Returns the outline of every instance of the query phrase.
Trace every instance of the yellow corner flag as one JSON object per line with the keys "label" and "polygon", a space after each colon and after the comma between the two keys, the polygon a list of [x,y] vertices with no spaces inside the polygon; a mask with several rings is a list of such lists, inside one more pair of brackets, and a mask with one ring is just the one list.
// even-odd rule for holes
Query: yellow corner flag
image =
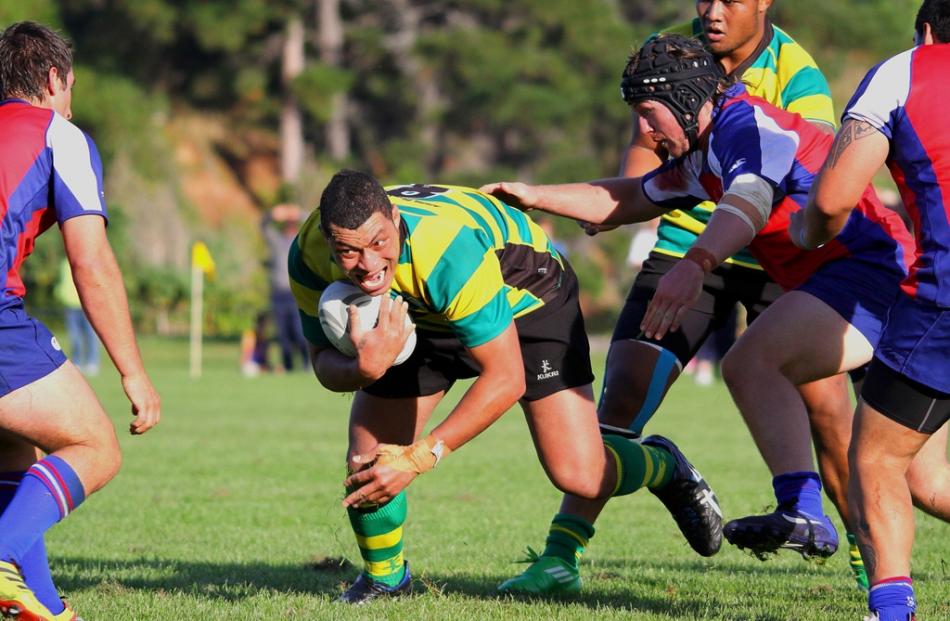
{"label": "yellow corner flag", "polygon": [[210,277],[214,277],[215,273],[215,263],[208,248],[204,242],[196,241],[192,248],[192,266],[199,269]]}

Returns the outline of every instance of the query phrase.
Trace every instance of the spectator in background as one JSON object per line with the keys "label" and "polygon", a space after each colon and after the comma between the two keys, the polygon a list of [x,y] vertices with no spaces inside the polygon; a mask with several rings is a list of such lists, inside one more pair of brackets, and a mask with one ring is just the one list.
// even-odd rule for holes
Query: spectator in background
{"label": "spectator in background", "polygon": [[632,236],[626,260],[627,265],[638,272],[642,269],[643,265],[648,258],[658,240],[657,232],[659,221],[658,219],[637,225],[636,232]]}
{"label": "spectator in background", "polygon": [[284,369],[291,372],[294,368],[294,358],[299,354],[301,358],[302,368],[306,370],[309,365],[309,354],[295,300],[291,291],[288,269],[288,254],[298,231],[302,214],[300,207],[290,203],[282,203],[265,212],[261,224],[261,230],[269,251],[269,257],[267,265],[270,285],[270,309],[281,353],[281,358]]}
{"label": "spectator in background", "polygon": [[63,305],[65,325],[70,339],[71,357],[75,365],[87,376],[95,376],[99,374],[100,355],[98,338],[81,305],[80,299],[73,280],[68,260],[64,258],[60,265],[60,273],[54,292],[57,300]]}

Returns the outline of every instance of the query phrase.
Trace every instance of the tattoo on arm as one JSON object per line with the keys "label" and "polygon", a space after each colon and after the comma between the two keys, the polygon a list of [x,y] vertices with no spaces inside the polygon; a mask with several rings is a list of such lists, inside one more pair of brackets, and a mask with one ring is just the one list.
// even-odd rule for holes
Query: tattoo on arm
{"label": "tattoo on arm", "polygon": [[865,121],[857,121],[849,118],[844,124],[834,140],[827,163],[828,168],[834,168],[845,151],[851,144],[878,131],[875,127]]}

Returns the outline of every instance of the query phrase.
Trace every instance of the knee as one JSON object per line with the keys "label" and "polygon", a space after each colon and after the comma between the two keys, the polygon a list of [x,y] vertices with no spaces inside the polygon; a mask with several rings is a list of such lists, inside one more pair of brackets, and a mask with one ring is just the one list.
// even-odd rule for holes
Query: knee
{"label": "knee", "polygon": [[764,381],[764,377],[774,378],[776,373],[781,373],[781,364],[776,357],[776,353],[768,349],[766,345],[739,339],[722,358],[720,369],[724,381],[730,389],[740,388],[747,385],[757,385]]}
{"label": "knee", "polygon": [[551,472],[549,476],[555,487],[565,494],[569,494],[587,500],[594,500],[602,497],[600,482],[591,477],[578,472],[571,472],[566,470],[559,472]]}
{"label": "knee", "polygon": [[[122,464],[123,458],[117,439],[114,433],[110,433],[108,436],[101,439],[95,449],[96,458],[95,462],[97,466],[95,474],[93,476],[94,480],[89,482],[88,486],[98,489],[104,486],[116,476],[120,469]],[[89,493],[94,490],[86,490]]]}
{"label": "knee", "polygon": [[936,486],[934,481],[923,473],[912,467],[906,472],[905,477],[915,505],[919,506],[924,505],[931,504],[936,494]]}
{"label": "knee", "polygon": [[748,364],[744,358],[744,353],[737,344],[732,347],[725,355],[720,362],[720,371],[722,379],[727,385],[731,389],[738,386],[741,378],[748,377]]}
{"label": "knee", "polygon": [[921,508],[936,506],[938,498],[950,496],[950,467],[944,459],[934,460],[919,454],[906,471],[905,477],[915,505]]}

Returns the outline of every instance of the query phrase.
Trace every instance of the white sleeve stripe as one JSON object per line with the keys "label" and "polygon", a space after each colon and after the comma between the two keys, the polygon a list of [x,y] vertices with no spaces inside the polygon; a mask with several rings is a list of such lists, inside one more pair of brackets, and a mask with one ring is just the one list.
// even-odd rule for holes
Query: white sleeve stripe
{"label": "white sleeve stripe", "polygon": [[890,114],[895,110],[905,105],[910,92],[911,64],[914,50],[909,50],[884,62],[870,80],[864,91],[845,112],[845,117],[867,122],[878,129],[886,128],[890,120]]}
{"label": "white sleeve stripe", "polygon": [[47,135],[47,145],[51,147],[53,152],[53,165],[54,171],[73,195],[84,211],[104,212],[100,194],[98,179],[94,169],[87,139],[81,130],[58,114],[54,114]]}
{"label": "white sleeve stripe", "polygon": [[[694,151],[685,156],[684,160],[679,164],[680,168],[678,173],[665,171],[654,177],[649,178],[643,185],[643,189],[647,198],[656,204],[661,204],[665,201],[691,196],[705,200],[709,198],[708,194],[699,181],[703,155],[700,151]],[[683,175],[677,180],[681,183],[670,188],[663,176],[671,174]]]}
{"label": "white sleeve stripe", "polygon": [[761,161],[761,176],[778,184],[789,174],[798,150],[800,138],[797,132],[783,129],[758,106],[754,106],[755,119],[759,129]]}

